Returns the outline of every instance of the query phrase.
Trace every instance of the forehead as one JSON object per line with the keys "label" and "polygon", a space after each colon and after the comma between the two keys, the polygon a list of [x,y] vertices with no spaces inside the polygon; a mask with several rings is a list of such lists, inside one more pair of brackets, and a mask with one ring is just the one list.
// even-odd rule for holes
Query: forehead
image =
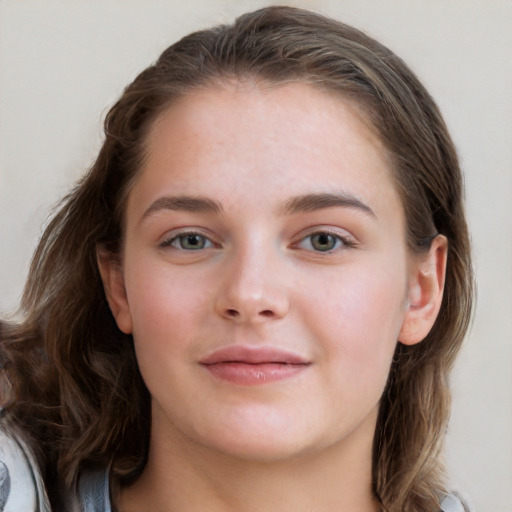
{"label": "forehead", "polygon": [[371,202],[382,203],[391,198],[397,199],[386,150],[356,104],[335,94],[299,82],[277,86],[267,86],[251,82],[234,84],[218,85],[193,91],[174,102],[153,123],[147,138],[147,157],[138,181],[137,200],[147,200],[159,185],[173,188],[173,193],[206,195],[215,194],[228,202],[235,199],[238,193],[249,195],[248,200],[252,198],[251,190],[270,200],[277,193],[295,195],[348,188],[351,193]]}
{"label": "forehead", "polygon": [[[229,82],[215,83],[193,89],[173,101],[170,106],[161,113],[153,123],[149,131],[148,141],[154,148],[164,135],[161,130],[169,130],[172,124],[195,131],[203,137],[214,136],[223,136],[234,132],[238,133],[240,128],[264,124],[269,137],[278,137],[284,143],[292,142],[291,138],[286,139],[287,135],[296,135],[296,141],[306,131],[320,133],[321,124],[326,132],[336,125],[336,132],[344,125],[347,129],[376,147],[385,156],[387,151],[363,107],[355,100],[323,87],[303,82],[292,82],[281,84],[274,84],[248,78]],[[223,133],[216,129],[222,121],[231,119],[231,126],[222,125]],[[285,133],[282,128],[291,128]],[[262,143],[261,134],[257,134]]]}

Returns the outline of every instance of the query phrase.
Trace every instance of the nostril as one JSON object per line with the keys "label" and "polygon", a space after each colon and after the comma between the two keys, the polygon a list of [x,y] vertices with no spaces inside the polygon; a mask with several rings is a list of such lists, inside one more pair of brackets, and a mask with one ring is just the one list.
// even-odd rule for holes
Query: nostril
{"label": "nostril", "polygon": [[274,316],[274,312],[270,310],[264,310],[260,312],[260,315],[266,317],[270,317]]}
{"label": "nostril", "polygon": [[235,318],[239,316],[240,314],[237,310],[233,309],[228,309],[226,312],[229,317]]}

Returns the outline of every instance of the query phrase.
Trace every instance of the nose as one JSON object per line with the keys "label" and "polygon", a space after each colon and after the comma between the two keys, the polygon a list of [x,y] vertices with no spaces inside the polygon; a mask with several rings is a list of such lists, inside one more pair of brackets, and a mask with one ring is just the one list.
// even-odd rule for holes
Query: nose
{"label": "nose", "polygon": [[289,297],[285,274],[279,264],[279,255],[271,257],[270,251],[257,250],[253,248],[248,250],[241,254],[235,255],[226,262],[226,268],[221,286],[216,297],[215,304],[216,312],[224,318],[239,323],[260,323],[283,318],[289,310]]}

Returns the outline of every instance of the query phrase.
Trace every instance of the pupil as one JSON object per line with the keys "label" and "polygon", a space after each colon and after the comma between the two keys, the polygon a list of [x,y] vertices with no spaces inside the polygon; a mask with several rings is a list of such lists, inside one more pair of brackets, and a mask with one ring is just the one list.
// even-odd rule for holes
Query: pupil
{"label": "pupil", "polygon": [[184,244],[183,244],[185,247],[197,249],[202,247],[202,237],[198,235],[187,235],[184,240]]}
{"label": "pupil", "polygon": [[314,235],[313,240],[313,244],[316,249],[323,251],[331,250],[334,246],[334,238],[332,235],[325,233]]}

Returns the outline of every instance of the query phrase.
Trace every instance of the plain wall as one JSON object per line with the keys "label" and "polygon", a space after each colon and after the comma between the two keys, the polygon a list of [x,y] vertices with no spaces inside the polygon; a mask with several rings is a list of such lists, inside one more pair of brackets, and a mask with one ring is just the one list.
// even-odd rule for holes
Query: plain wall
{"label": "plain wall", "polygon": [[[454,404],[447,445],[447,463],[454,485],[471,497],[477,511],[512,512],[510,495],[512,488],[512,29],[512,0],[311,0],[286,3],[314,9],[361,28],[395,50],[415,70],[439,104],[459,150],[466,176],[468,215],[472,233],[478,284],[478,302],[473,327],[453,375]],[[235,14],[274,2],[251,0],[158,1],[104,0],[0,0],[0,317],[13,312],[20,297],[30,257],[51,208],[90,164],[99,146],[102,116],[124,87],[169,44],[194,29],[234,19]]]}

